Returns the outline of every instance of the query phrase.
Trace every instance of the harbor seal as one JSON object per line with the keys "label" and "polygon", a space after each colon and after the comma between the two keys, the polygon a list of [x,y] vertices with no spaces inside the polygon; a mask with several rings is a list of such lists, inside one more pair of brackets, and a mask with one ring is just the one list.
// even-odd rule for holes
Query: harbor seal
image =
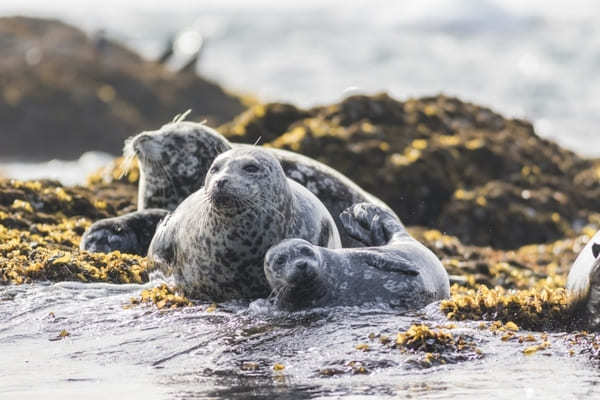
{"label": "harbor seal", "polygon": [[147,209],[140,211],[127,214],[122,216],[100,220],[91,225],[84,233],[81,239],[80,245],[80,249],[92,252],[101,252],[106,253],[117,250],[124,253],[146,255],[148,247],[154,235],[157,224],[168,215],[168,210],[158,209]]}
{"label": "harbor seal", "polygon": [[370,304],[375,305],[384,304],[405,310],[419,309],[434,301],[448,298],[450,294],[449,278],[439,259],[428,249],[409,235],[395,217],[386,210],[373,204],[361,203],[349,208],[342,213],[341,219],[348,233],[370,247],[349,249],[328,249],[313,245],[301,239],[288,239],[272,247],[266,254],[264,268],[267,279],[275,295],[275,303],[279,308],[290,311],[316,307]]}
{"label": "harbor seal", "polygon": [[218,301],[237,299],[255,299],[267,295],[270,290],[263,271],[264,255],[271,246],[287,238],[298,237],[317,245],[334,248],[341,247],[340,239],[334,220],[319,200],[305,188],[286,177],[278,160],[270,152],[254,147],[243,147],[230,150],[218,156],[212,164],[206,177],[204,187],[187,197],[159,227],[150,245],[148,256],[151,262],[165,273],[173,273],[176,285],[190,298]]}
{"label": "harbor seal", "polygon": [[572,266],[568,274],[566,288],[572,310],[575,318],[584,324],[587,329],[599,330],[600,326],[600,232],[597,232],[579,254]]}
{"label": "harbor seal", "polygon": [[[159,130],[140,133],[126,142],[124,152],[130,159],[136,154],[139,160],[140,174],[138,194],[138,210],[149,208],[161,208],[172,210],[189,195],[202,187],[210,165],[218,155],[233,148],[254,148],[250,145],[233,144],[215,130],[202,123],[183,121],[184,115],[171,123],[162,126]],[[343,232],[339,217],[342,211],[353,204],[364,202],[373,203],[385,208],[392,213],[394,212],[379,199],[366,192],[347,177],[332,168],[308,157],[285,150],[266,148],[264,149],[279,160],[286,176],[310,190],[328,209],[336,222],[344,248],[362,245]]]}

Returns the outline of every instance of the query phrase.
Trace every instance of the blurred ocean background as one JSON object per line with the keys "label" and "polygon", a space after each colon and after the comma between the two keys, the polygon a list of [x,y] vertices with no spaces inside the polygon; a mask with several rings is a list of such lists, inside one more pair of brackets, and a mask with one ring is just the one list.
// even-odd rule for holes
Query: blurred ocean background
{"label": "blurred ocean background", "polygon": [[[456,0],[388,1],[378,0],[347,2],[306,0],[302,2],[222,0],[216,1],[143,1],[91,0],[83,2],[68,0],[41,1],[1,0],[0,15],[20,15],[58,18],[92,33],[102,29],[110,39],[121,41],[150,59],[156,58],[164,48],[168,38],[187,29],[197,31],[206,42],[197,72],[235,92],[252,94],[263,101],[283,101],[305,106],[335,102],[350,94],[386,91],[398,98],[443,93],[488,106],[506,116],[527,118],[533,122],[538,133],[586,156],[600,156],[600,3],[596,0],[573,0],[568,2],[552,0]],[[25,178],[54,175],[67,183],[81,182],[85,173],[108,160],[108,155],[92,153],[75,162],[46,164],[0,163],[5,174]],[[185,40],[179,40],[177,45],[185,47]]]}

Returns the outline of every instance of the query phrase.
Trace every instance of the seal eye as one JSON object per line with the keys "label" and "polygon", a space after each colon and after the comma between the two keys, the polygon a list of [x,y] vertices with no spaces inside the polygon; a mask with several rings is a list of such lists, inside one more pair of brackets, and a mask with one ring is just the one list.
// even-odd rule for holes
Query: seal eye
{"label": "seal eye", "polygon": [[259,168],[257,165],[253,164],[248,164],[243,167],[244,171],[251,173],[255,173],[258,172]]}
{"label": "seal eye", "polygon": [[219,167],[218,166],[214,166],[210,169],[210,173],[213,174],[219,171]]}
{"label": "seal eye", "polygon": [[114,234],[115,233],[121,233],[123,231],[123,227],[121,225],[117,225],[113,227]]}
{"label": "seal eye", "polygon": [[300,252],[301,255],[306,256],[312,256],[313,254],[312,250],[308,247],[301,247],[299,252]]}
{"label": "seal eye", "polygon": [[286,257],[283,255],[281,255],[277,257],[275,261],[276,265],[283,265],[286,261]]}

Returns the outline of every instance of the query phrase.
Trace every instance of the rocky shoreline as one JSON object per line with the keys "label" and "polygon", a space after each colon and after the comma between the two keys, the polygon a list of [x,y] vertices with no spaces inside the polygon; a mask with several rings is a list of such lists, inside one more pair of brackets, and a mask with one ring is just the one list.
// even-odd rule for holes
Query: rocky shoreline
{"label": "rocky shoreline", "polygon": [[[355,96],[333,105],[304,111],[284,104],[256,105],[219,129],[232,141],[253,142],[262,136],[264,145],[299,151],[337,168],[388,202],[408,225],[411,233],[436,253],[451,276],[453,298],[441,307],[448,316],[457,319],[496,319],[505,322],[514,320],[533,329],[565,324],[556,316],[569,306],[563,289],[568,269],[578,253],[598,228],[600,207],[594,207],[593,194],[599,179],[597,161],[585,159],[537,136],[530,124],[523,121],[505,119],[489,110],[445,96],[399,101],[382,94],[374,96]],[[87,187],[64,187],[55,181],[25,182],[4,179],[0,183],[0,282],[7,284],[47,280],[106,281],[116,283],[147,282],[146,259],[115,253],[105,256],[80,252],[78,246],[82,231],[95,220],[135,210],[138,172],[135,168],[123,176],[120,161],[116,161],[89,178]]]}
{"label": "rocky shoreline", "polygon": [[[107,151],[117,151],[125,138],[143,129],[155,129],[185,107],[202,111],[189,117],[194,120],[210,114],[212,124],[225,123],[217,129],[234,142],[255,143],[300,152],[334,167],[389,204],[409,227],[410,232],[438,255],[451,277],[453,298],[442,304],[442,310],[450,319],[483,319],[516,322],[532,329],[559,329],[567,324],[559,317],[570,306],[563,289],[569,268],[578,253],[600,226],[600,206],[596,200],[600,186],[600,160],[586,159],[538,136],[528,121],[505,118],[489,109],[443,95],[401,101],[384,94],[369,96],[352,96],[336,104],[306,109],[279,103],[253,105],[244,111],[240,100],[225,94],[221,89],[194,76],[173,75],[118,46],[111,50],[116,64],[128,66],[97,67],[89,38],[53,20],[42,26],[43,42],[25,19],[0,19],[0,35],[10,38],[1,45],[14,50],[17,38],[38,37],[35,45],[56,48],[58,38],[75,35],[83,50],[79,59],[89,75],[99,73],[92,86],[75,80],[47,92],[32,84],[44,77],[54,82],[51,72],[57,69],[63,54],[48,55],[48,70],[22,64],[24,59],[2,60],[0,67],[10,72],[21,94],[11,97],[7,85],[0,97],[0,115],[8,115],[1,130],[12,134],[3,141],[15,146],[32,140],[22,120],[33,126],[47,125],[47,141],[57,141],[53,135],[68,134],[76,145],[56,154],[74,155],[89,136],[111,132]],[[119,159],[90,177],[85,187],[66,187],[54,181],[20,181],[0,179],[0,284],[20,284],[38,281],[63,281],[139,283],[148,281],[146,259],[121,253],[102,255],[78,251],[83,230],[98,219],[124,214],[136,208],[138,170],[134,169],[123,175]],[[139,89],[122,91],[156,98],[158,104],[119,122],[119,128],[111,124],[110,108],[98,94],[99,87],[110,86]],[[47,104],[61,110],[78,108],[67,102],[50,102],[44,94],[60,91],[87,111],[56,126],[44,119],[55,112]],[[174,294],[165,289],[150,297],[157,303]],[[217,93],[222,98],[209,107],[203,93]],[[99,127],[103,131],[81,129],[78,117]],[[118,91],[113,101],[128,102]],[[18,121],[20,129],[13,128],[9,121]],[[40,156],[43,146],[30,154]],[[122,102],[119,108],[129,110]],[[175,305],[188,304],[178,300]]]}

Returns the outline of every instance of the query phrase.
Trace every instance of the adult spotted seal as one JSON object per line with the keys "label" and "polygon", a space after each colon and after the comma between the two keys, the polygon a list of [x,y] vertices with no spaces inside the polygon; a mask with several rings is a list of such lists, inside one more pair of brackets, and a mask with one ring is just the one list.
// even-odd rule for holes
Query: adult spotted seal
{"label": "adult spotted seal", "polygon": [[[143,132],[128,140],[125,147],[125,154],[131,158],[137,154],[141,173],[138,194],[138,210],[149,208],[161,208],[172,210],[189,195],[202,187],[209,167],[217,155],[233,148],[253,148],[249,145],[232,144],[215,130],[202,123],[183,121],[179,118],[155,131]],[[353,204],[364,202],[372,203],[393,211],[379,199],[363,190],[351,180],[334,169],[303,155],[279,149],[264,148],[279,160],[286,176],[304,186],[319,198],[334,218],[340,232],[342,242],[345,247],[362,245],[343,232],[339,216],[342,211]]]}
{"label": "adult spotted seal", "polygon": [[566,287],[574,314],[577,319],[581,319],[588,329],[592,329],[596,330],[600,328],[600,232],[597,232],[594,236],[587,244],[577,257],[568,274]]}
{"label": "adult spotted seal", "polygon": [[157,224],[168,214],[168,210],[158,209],[147,209],[117,217],[100,220],[91,225],[83,234],[80,245],[80,249],[92,252],[102,252],[106,253],[117,250],[125,253],[145,255],[156,229]]}
{"label": "adult spotted seal", "polygon": [[263,271],[264,255],[271,246],[287,238],[298,237],[314,244],[333,248],[340,247],[340,238],[333,218],[319,200],[305,188],[286,177],[278,160],[270,153],[262,149],[251,147],[242,147],[227,151],[216,158],[212,164],[206,177],[204,187],[186,198],[159,227],[150,245],[148,257],[159,268],[168,273],[173,272],[176,283],[188,297],[218,301],[237,299],[252,299],[267,295],[270,290]]}
{"label": "adult spotted seal", "polygon": [[367,203],[360,203],[342,212],[341,219],[348,233],[365,244],[373,247],[349,249],[328,249],[313,245],[301,239],[288,239],[274,246],[266,253],[264,268],[267,279],[275,295],[275,302],[280,308],[291,311],[307,308],[342,305],[383,304],[404,309],[418,309],[434,301],[449,297],[449,278],[439,259],[428,249],[409,235],[395,217],[383,208]]}

